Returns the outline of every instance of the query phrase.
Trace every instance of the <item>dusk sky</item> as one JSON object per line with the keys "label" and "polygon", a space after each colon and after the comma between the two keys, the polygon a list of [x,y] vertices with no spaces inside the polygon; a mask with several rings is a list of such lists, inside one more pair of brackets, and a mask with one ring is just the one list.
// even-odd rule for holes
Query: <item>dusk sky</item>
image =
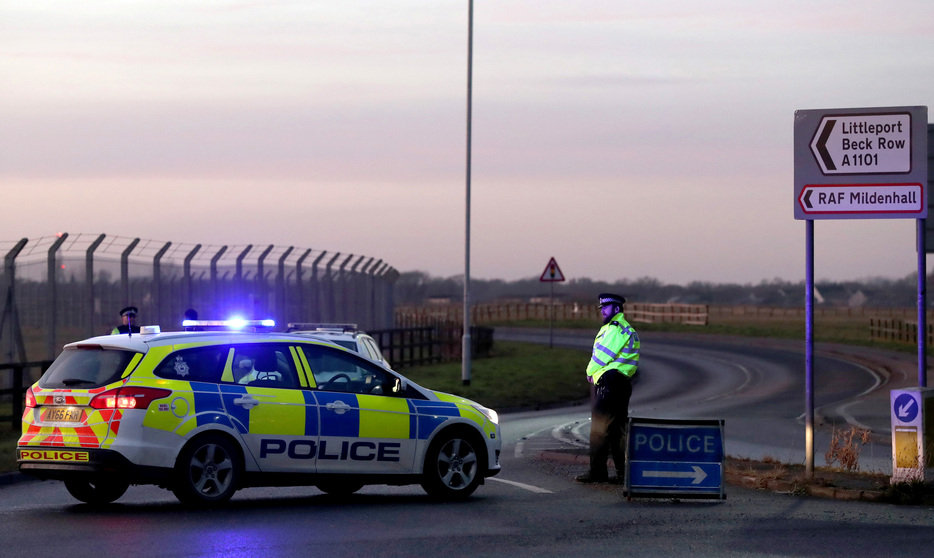
{"label": "dusk sky", "polygon": [[[379,257],[401,272],[419,270],[444,278],[464,272],[467,44],[468,0],[126,1],[0,0],[0,242],[49,236],[62,231],[213,245],[277,244]],[[471,277],[485,279],[537,278],[554,256],[566,277],[611,281],[652,276],[666,283],[804,280],[806,222],[794,219],[794,110],[934,105],[934,8],[929,0],[684,0],[637,2],[614,0],[475,0],[474,22]],[[916,270],[915,219],[817,220],[815,276],[835,280],[904,277]]]}

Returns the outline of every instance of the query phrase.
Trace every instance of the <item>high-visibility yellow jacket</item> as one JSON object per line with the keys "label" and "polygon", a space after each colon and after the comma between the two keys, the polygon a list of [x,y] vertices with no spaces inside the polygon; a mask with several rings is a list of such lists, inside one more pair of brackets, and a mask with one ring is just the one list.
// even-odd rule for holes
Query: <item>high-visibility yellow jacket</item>
{"label": "high-visibility yellow jacket", "polygon": [[608,370],[616,370],[630,378],[636,373],[640,354],[640,342],[638,334],[625,319],[621,311],[599,330],[594,342],[592,356],[586,371],[589,381],[594,384],[598,383],[601,376]]}

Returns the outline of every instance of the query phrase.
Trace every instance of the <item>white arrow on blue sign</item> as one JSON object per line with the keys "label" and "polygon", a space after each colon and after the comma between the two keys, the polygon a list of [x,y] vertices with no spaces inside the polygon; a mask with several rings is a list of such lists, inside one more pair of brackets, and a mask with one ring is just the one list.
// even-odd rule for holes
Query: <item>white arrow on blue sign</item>
{"label": "white arrow on blue sign", "polygon": [[919,408],[917,401],[910,393],[904,393],[896,397],[893,406],[893,411],[895,415],[901,422],[910,423],[914,421],[918,416]]}
{"label": "white arrow on blue sign", "polygon": [[635,487],[650,488],[706,488],[719,487],[721,483],[721,467],[719,463],[677,463],[655,462],[639,462],[635,461],[630,463],[631,485]]}

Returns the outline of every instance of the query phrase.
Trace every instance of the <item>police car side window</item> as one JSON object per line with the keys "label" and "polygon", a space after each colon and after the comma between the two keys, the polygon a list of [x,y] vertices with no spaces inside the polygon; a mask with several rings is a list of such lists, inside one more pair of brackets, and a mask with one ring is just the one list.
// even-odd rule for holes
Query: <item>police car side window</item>
{"label": "police car side window", "polygon": [[188,381],[213,382],[219,383],[228,348],[224,346],[213,346],[179,350],[170,354],[156,367],[154,374],[161,378]]}
{"label": "police car side window", "polygon": [[392,395],[392,382],[394,378],[377,366],[351,353],[317,345],[302,345],[302,349],[313,374],[318,389],[325,391],[337,391],[355,393],[379,395]]}
{"label": "police car side window", "polygon": [[297,376],[292,357],[287,345],[265,343],[253,344],[235,345],[231,362],[232,381],[239,384],[263,387],[293,388],[298,386]]}

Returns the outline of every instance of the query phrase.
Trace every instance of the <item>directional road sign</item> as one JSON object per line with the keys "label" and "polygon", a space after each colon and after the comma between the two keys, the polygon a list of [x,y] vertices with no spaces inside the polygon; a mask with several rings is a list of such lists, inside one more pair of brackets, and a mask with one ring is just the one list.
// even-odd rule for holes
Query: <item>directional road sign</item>
{"label": "directional road sign", "polygon": [[894,398],[893,407],[893,415],[900,423],[913,423],[918,416],[919,410],[919,404],[913,393],[900,393]]}
{"label": "directional road sign", "polygon": [[645,496],[707,498],[724,499],[723,478],[724,442],[722,420],[681,420],[636,418],[631,416],[629,423],[629,432],[626,463],[627,469],[626,481],[627,493],[632,496]]}
{"label": "directional road sign", "polygon": [[921,184],[838,184],[834,185],[806,185],[801,191],[799,202],[802,211],[808,215],[835,214],[906,214],[916,218],[925,209],[924,189]]}
{"label": "directional road sign", "polygon": [[800,110],[795,112],[794,146],[795,160],[795,189],[794,206],[796,219],[891,218],[927,218],[927,106],[849,109]]}
{"label": "directional road sign", "polygon": [[831,115],[822,118],[810,145],[823,174],[889,174],[911,172],[911,115],[907,111],[888,114]]}

